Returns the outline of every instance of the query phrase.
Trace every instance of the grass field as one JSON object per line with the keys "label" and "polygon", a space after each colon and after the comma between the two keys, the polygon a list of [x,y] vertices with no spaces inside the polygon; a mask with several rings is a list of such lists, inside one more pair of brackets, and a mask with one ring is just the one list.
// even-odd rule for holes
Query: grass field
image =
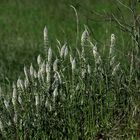
{"label": "grass field", "polygon": [[[130,26],[133,24],[133,19],[129,8],[121,4],[120,1],[106,0],[87,0],[83,1],[77,0],[61,0],[57,1],[51,0],[14,0],[0,1],[0,92],[0,139],[13,140],[49,140],[54,139],[87,140],[105,139],[116,140],[138,140],[140,137],[140,130],[139,109],[140,105],[139,101],[140,95],[140,59],[138,47],[140,42],[132,39],[133,31]],[[122,20],[124,25],[129,27],[131,33],[119,29],[120,23],[113,21],[112,18]],[[79,34],[77,34],[77,20],[74,9],[71,5],[77,10],[79,20],[78,27]],[[136,6],[136,14],[139,10],[139,2]],[[122,1],[126,6],[129,2]],[[139,23],[135,28],[139,30]],[[46,25],[47,32],[43,30]],[[130,0],[131,4],[136,0]]]}

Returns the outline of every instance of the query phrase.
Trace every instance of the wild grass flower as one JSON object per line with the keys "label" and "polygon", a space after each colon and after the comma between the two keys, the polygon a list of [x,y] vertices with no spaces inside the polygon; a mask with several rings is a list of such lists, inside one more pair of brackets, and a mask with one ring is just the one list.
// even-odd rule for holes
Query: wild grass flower
{"label": "wild grass flower", "polygon": [[13,119],[14,123],[17,124],[17,118],[18,120],[17,116],[17,113],[15,112]]}
{"label": "wild grass flower", "polygon": [[40,55],[38,55],[37,59],[37,63],[39,67],[42,63],[42,59]]}
{"label": "wild grass flower", "polygon": [[62,47],[60,53],[60,57],[63,58],[66,52],[67,53],[66,51],[65,51],[67,43],[65,43]]}
{"label": "wild grass flower", "polygon": [[5,98],[4,100],[4,104],[7,110],[9,107],[9,100],[8,102]]}
{"label": "wild grass flower", "polygon": [[70,55],[70,62],[72,65],[73,58],[71,54]]}
{"label": "wild grass flower", "polygon": [[17,88],[23,91],[24,91],[24,86],[23,81],[19,78],[18,77],[17,84]]}
{"label": "wild grass flower", "polygon": [[64,53],[64,59],[68,54],[68,47],[66,45]]}
{"label": "wild grass flower", "polygon": [[34,69],[32,64],[31,62],[30,69],[30,76],[32,80],[34,77]]}
{"label": "wild grass flower", "polygon": [[43,63],[42,63],[40,68],[40,72],[44,75],[46,70],[46,65],[44,60]]}
{"label": "wild grass flower", "polygon": [[38,106],[39,104],[39,96],[37,92],[35,95],[35,105]]}
{"label": "wild grass flower", "polygon": [[109,54],[110,58],[114,56],[114,48],[116,40],[116,39],[114,34],[111,34],[111,41]]}
{"label": "wild grass flower", "polygon": [[25,78],[24,82],[24,86],[26,90],[29,86],[29,80]]}
{"label": "wild grass flower", "polygon": [[46,53],[47,53],[49,41],[48,40],[48,31],[46,26],[45,25],[44,32],[44,49]]}
{"label": "wild grass flower", "polygon": [[48,50],[48,63],[51,64],[52,58],[52,49],[50,47]]}
{"label": "wild grass flower", "polygon": [[83,33],[82,32],[81,41],[81,46],[85,46],[86,42],[89,40],[89,33],[87,27],[85,25],[85,29]]}
{"label": "wild grass flower", "polygon": [[53,64],[53,70],[54,72],[58,71],[58,61],[60,60],[56,59]]}
{"label": "wild grass flower", "polygon": [[53,99],[55,103],[55,99],[58,95],[58,88],[56,87],[53,92]]}
{"label": "wild grass flower", "polygon": [[72,66],[72,70],[73,72],[76,68],[76,62],[75,57],[72,61],[71,66]]}
{"label": "wild grass flower", "polygon": [[13,82],[13,89],[12,102],[15,107],[17,100],[17,90],[15,84]]}
{"label": "wild grass flower", "polygon": [[91,73],[91,67],[88,63],[87,67],[87,71],[90,76]]}

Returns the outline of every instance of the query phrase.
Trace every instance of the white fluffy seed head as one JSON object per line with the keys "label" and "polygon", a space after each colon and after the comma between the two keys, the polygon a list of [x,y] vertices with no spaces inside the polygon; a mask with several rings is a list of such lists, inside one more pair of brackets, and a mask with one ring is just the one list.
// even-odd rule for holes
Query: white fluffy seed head
{"label": "white fluffy seed head", "polygon": [[40,66],[42,63],[42,59],[40,55],[38,55],[37,60],[38,65]]}
{"label": "white fluffy seed head", "polygon": [[24,86],[26,90],[27,89],[29,85],[29,80],[25,78],[24,82]]}
{"label": "white fluffy seed head", "polygon": [[88,74],[91,74],[91,67],[88,63],[87,68]]}
{"label": "white fluffy seed head", "polygon": [[70,53],[70,62],[72,65],[73,58]]}
{"label": "white fluffy seed head", "polygon": [[13,82],[13,89],[12,102],[14,106],[16,105],[17,97],[17,92],[15,84]]}
{"label": "white fluffy seed head", "polygon": [[30,66],[30,75],[32,79],[34,76],[34,69],[32,63]]}
{"label": "white fluffy seed head", "polygon": [[43,75],[45,73],[46,65],[44,60],[43,63],[42,62],[40,69],[40,71]]}
{"label": "white fluffy seed head", "polygon": [[9,102],[8,101],[4,99],[4,104],[6,108],[7,110],[9,106]]}
{"label": "white fluffy seed head", "polygon": [[89,33],[86,27],[85,28],[85,29],[83,33],[82,32],[81,41],[81,46],[84,46],[86,42],[89,38]]}
{"label": "white fluffy seed head", "polygon": [[115,44],[116,39],[114,34],[111,34],[111,46],[114,46]]}
{"label": "white fluffy seed head", "polygon": [[65,53],[65,50],[67,43],[65,43],[62,47],[60,52],[60,56],[62,59]]}
{"label": "white fluffy seed head", "polygon": [[57,97],[58,93],[58,88],[56,87],[53,92],[53,95],[54,99]]}
{"label": "white fluffy seed head", "polygon": [[76,68],[76,62],[75,57],[72,61],[72,70],[73,72]]}
{"label": "white fluffy seed head", "polygon": [[58,61],[60,60],[56,59],[53,64],[53,71],[56,71],[54,72],[58,71]]}
{"label": "white fluffy seed head", "polygon": [[68,47],[66,45],[64,53],[64,59],[68,54]]}
{"label": "white fluffy seed head", "polygon": [[23,90],[24,90],[24,86],[23,81],[19,78],[18,77],[17,84],[17,88]]}
{"label": "white fluffy seed head", "polygon": [[48,31],[46,25],[44,28],[44,39],[45,41],[48,37]]}
{"label": "white fluffy seed head", "polygon": [[35,69],[34,70],[34,76],[35,80],[37,77],[37,73]]}
{"label": "white fluffy seed head", "polygon": [[17,123],[17,113],[15,113],[14,116],[13,120],[16,125]]}
{"label": "white fluffy seed head", "polygon": [[111,34],[111,41],[109,53],[109,57],[112,58],[114,55],[114,51],[115,41],[116,43],[115,35],[113,34]]}
{"label": "white fluffy seed head", "polygon": [[86,74],[86,69],[82,69],[82,78],[85,78]]}
{"label": "white fluffy seed head", "polygon": [[46,68],[46,73],[50,73],[50,64],[48,62],[45,67],[46,67],[45,70]]}
{"label": "white fluffy seed head", "polygon": [[39,104],[39,95],[37,93],[35,96],[35,105],[38,106]]}
{"label": "white fluffy seed head", "polygon": [[52,59],[52,49],[50,47],[48,50],[48,63],[51,63]]}
{"label": "white fluffy seed head", "polygon": [[13,82],[13,98],[16,99],[17,97],[17,92],[15,84]]}

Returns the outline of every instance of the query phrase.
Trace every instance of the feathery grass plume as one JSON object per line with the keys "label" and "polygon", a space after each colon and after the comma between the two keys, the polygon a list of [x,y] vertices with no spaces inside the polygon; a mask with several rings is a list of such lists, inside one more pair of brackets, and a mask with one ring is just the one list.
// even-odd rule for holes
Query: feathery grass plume
{"label": "feathery grass plume", "polygon": [[37,77],[40,84],[42,83],[42,78],[40,70],[37,72]]}
{"label": "feathery grass plume", "polygon": [[52,49],[50,47],[48,50],[48,63],[51,64],[52,58]]}
{"label": "feathery grass plume", "polygon": [[35,80],[37,77],[37,73],[35,69],[34,70],[34,75],[33,73]]}
{"label": "feathery grass plume", "polygon": [[46,80],[48,85],[48,87],[50,87],[51,81],[51,68],[49,63],[47,63],[46,66],[46,72],[47,76]]}
{"label": "feathery grass plume", "polygon": [[40,72],[44,75],[46,70],[46,65],[44,60],[43,63],[42,63],[40,68]]}
{"label": "feathery grass plume", "polygon": [[85,24],[85,29],[83,33],[82,32],[81,41],[81,46],[84,47],[85,46],[87,41],[89,41],[89,33],[86,25]]}
{"label": "feathery grass plume", "polygon": [[91,67],[88,63],[87,67],[87,71],[90,76],[91,73]]}
{"label": "feathery grass plume", "polygon": [[30,69],[30,75],[32,82],[34,78],[34,69],[32,64],[31,62]]}
{"label": "feathery grass plume", "polygon": [[7,110],[9,106],[9,100],[8,102],[5,98],[4,100],[4,104],[6,108]]}
{"label": "feathery grass plume", "polygon": [[35,105],[38,106],[39,104],[39,96],[37,92],[35,95]]}
{"label": "feathery grass plume", "polygon": [[29,80],[25,78],[24,82],[24,86],[26,90],[29,86]]}
{"label": "feathery grass plume", "polygon": [[15,84],[13,82],[13,89],[12,102],[15,108],[16,105],[17,99],[17,90]]}
{"label": "feathery grass plume", "polygon": [[57,59],[56,59],[53,64],[53,70],[54,72],[58,71],[58,64],[59,60]]}
{"label": "feathery grass plume", "polygon": [[60,53],[60,57],[63,58],[64,56],[67,43],[65,43],[62,47]]}
{"label": "feathery grass plume", "polygon": [[87,69],[83,68],[81,74],[82,78],[84,79],[86,75],[86,70]]}
{"label": "feathery grass plume", "polygon": [[53,92],[53,100],[55,103],[55,100],[58,95],[58,88],[56,87]]}
{"label": "feathery grass plume", "polygon": [[119,62],[114,68],[112,72],[112,76],[115,76],[116,72],[119,70],[120,64]]}
{"label": "feathery grass plume", "polygon": [[37,63],[39,67],[40,67],[42,63],[42,59],[40,55],[38,55],[37,59]]}
{"label": "feathery grass plume", "polygon": [[68,47],[66,45],[64,53],[64,57],[65,59],[68,54]]}
{"label": "feathery grass plume", "polygon": [[17,113],[15,112],[13,119],[14,123],[17,124]]}
{"label": "feathery grass plume", "polygon": [[48,31],[46,25],[44,28],[44,50],[46,54],[47,54],[49,42],[48,39]]}
{"label": "feathery grass plume", "polygon": [[93,48],[93,53],[96,65],[97,64],[101,64],[101,58],[97,50],[96,44],[95,46],[91,41],[90,43]]}
{"label": "feathery grass plume", "polygon": [[73,58],[71,54],[70,55],[70,62],[72,65]]}
{"label": "feathery grass plume", "polygon": [[111,34],[111,41],[109,53],[109,57],[112,58],[114,55],[114,48],[116,40],[116,39],[114,34]]}
{"label": "feathery grass plume", "polygon": [[20,90],[24,91],[24,86],[23,81],[19,78],[18,77],[17,84],[17,88]]}
{"label": "feathery grass plume", "polygon": [[72,61],[71,66],[72,66],[72,70],[73,72],[76,68],[76,62],[75,57]]}

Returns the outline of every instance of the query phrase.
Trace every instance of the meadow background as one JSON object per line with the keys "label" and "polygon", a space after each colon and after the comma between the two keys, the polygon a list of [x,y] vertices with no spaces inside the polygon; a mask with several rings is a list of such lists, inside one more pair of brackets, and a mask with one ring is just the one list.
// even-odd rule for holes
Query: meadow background
{"label": "meadow background", "polygon": [[[0,3],[0,83],[3,92],[6,96],[11,92],[13,81],[15,82],[19,77],[23,79],[24,75],[23,67],[25,66],[29,67],[31,63],[37,68],[37,57],[40,53],[45,59],[44,48],[44,44],[43,31],[45,26],[47,26],[49,42],[54,54],[57,52],[57,43],[56,39],[60,40],[63,45],[66,41],[68,43],[70,48],[75,48],[76,32],[76,19],[74,11],[69,5],[73,5],[77,11],[79,19],[79,45],[80,43],[80,39],[83,32],[85,30],[84,25],[87,25],[90,32],[90,38],[92,38],[93,44],[97,44],[99,52],[103,55],[102,57],[105,64],[110,44],[110,37],[112,33],[116,35],[116,62],[121,62],[122,72],[123,77],[121,80],[121,73],[117,79],[117,75],[111,82],[111,86],[115,88],[116,84],[120,87],[115,89],[118,92],[112,91],[106,92],[106,84],[103,79],[100,84],[101,88],[101,100],[104,100],[105,104],[105,109],[102,108],[98,102],[94,104],[98,111],[94,110],[96,112],[89,114],[90,110],[93,110],[91,103],[95,100],[100,100],[100,98],[93,98],[92,101],[84,96],[85,100],[85,105],[80,106],[83,109],[75,110],[75,107],[67,107],[65,101],[64,105],[65,109],[60,111],[64,112],[53,118],[54,120],[49,120],[53,124],[46,123],[49,127],[42,131],[44,123],[42,126],[40,123],[39,117],[36,127],[40,126],[37,130],[27,125],[32,131],[27,134],[25,129],[18,129],[18,126],[13,127],[16,129],[9,128],[5,128],[7,139],[62,139],[99,139],[100,137],[114,139],[118,139],[122,140],[127,139],[138,139],[137,136],[140,132],[139,127],[139,119],[137,119],[139,115],[139,78],[140,74],[138,70],[134,70],[137,66],[139,70],[139,64],[136,62],[133,73],[131,82],[127,81],[129,79],[126,74],[129,74],[131,58],[131,54],[132,52],[136,53],[135,45],[131,37],[128,33],[121,30],[119,28],[111,18],[113,12],[116,16],[121,17],[121,15],[118,11],[118,5],[125,18],[125,22],[130,24],[133,22],[128,10],[114,0],[43,0],[1,0]],[[82,128],[81,124],[76,124],[76,126],[71,125],[77,122],[73,120],[79,115],[81,110],[87,113],[89,118],[84,120],[87,122],[87,127]],[[65,120],[61,115],[64,113],[67,120],[69,121],[60,124],[60,128],[55,127],[55,123],[61,118]],[[91,82],[88,78],[87,83],[95,85],[92,88],[97,90],[92,92],[98,93],[98,86],[95,79]],[[64,134],[56,131],[55,130],[60,129],[64,124],[65,129],[68,122],[71,123],[68,130],[64,130]],[[93,127],[96,123],[90,126],[93,115],[100,115],[93,118],[98,120],[100,125]],[[77,84],[74,76],[74,81],[70,81],[71,85],[66,89],[71,93],[75,92],[68,89],[72,87],[74,91],[73,83]],[[113,105],[117,108],[118,114],[115,112],[118,119],[112,118],[114,111]],[[119,96],[119,98],[115,99],[116,105],[114,102],[113,97],[107,97],[114,92],[115,97]],[[77,96],[71,105],[74,106],[79,106],[79,101],[76,105],[77,100]],[[5,109],[2,106],[3,102],[1,99],[1,117]],[[39,86],[40,91],[35,91],[35,92],[44,93],[44,88]],[[106,109],[109,105],[107,104],[111,104],[110,110],[113,111],[108,113]],[[110,75],[104,66],[109,81],[110,79]],[[76,112],[75,116],[70,117],[68,114],[72,114],[72,112]],[[92,58],[88,58],[90,64],[92,65]],[[138,13],[140,4],[138,2],[137,7]],[[75,135],[73,135],[73,130],[77,131]],[[32,91],[25,91],[28,92],[34,92],[34,86]],[[139,53],[135,58],[139,59]],[[25,111],[25,117],[29,112]],[[53,114],[47,114],[49,118]],[[121,1],[127,4],[128,1]],[[4,140],[5,136],[0,135]],[[93,90],[89,89],[89,94]],[[104,92],[110,94],[103,95]],[[27,107],[30,111],[29,103]],[[50,132],[49,129],[55,129]],[[66,74],[66,78],[70,79]],[[43,115],[40,111],[39,115]],[[85,132],[85,128],[89,128]],[[79,92],[84,93],[84,90]],[[67,108],[70,109],[67,113]],[[65,61],[64,64],[68,65]],[[97,76],[96,78],[102,78]],[[81,130],[84,133],[80,133]],[[89,77],[94,78],[94,76]],[[126,103],[121,103],[126,101]]]}

